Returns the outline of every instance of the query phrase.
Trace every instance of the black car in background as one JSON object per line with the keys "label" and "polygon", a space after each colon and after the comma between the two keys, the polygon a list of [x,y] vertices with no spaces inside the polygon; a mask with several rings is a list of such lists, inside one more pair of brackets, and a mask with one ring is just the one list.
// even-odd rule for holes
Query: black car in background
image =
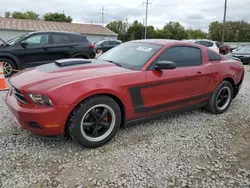
{"label": "black car in background", "polygon": [[102,50],[103,53],[118,45],[122,43],[120,40],[119,40],[105,39],[107,40],[102,40],[95,43],[95,47],[96,51],[101,50]]}
{"label": "black car in background", "polygon": [[18,37],[12,39],[6,42],[1,39],[2,43],[0,47],[0,62],[3,62],[4,73],[6,77],[11,76],[16,70],[20,70],[28,67],[32,67],[37,66],[43,64],[49,63],[54,60],[66,58],[84,58],[88,59],[90,58],[94,58],[96,54],[95,49],[95,45],[88,40],[86,36],[76,33],[67,32],[47,31],[42,31],[40,32],[34,32],[28,33]]}
{"label": "black car in background", "polygon": [[246,64],[250,64],[250,45],[245,45],[247,46],[243,46],[232,52],[227,55],[229,55],[236,58],[240,59],[242,63],[248,65]]}

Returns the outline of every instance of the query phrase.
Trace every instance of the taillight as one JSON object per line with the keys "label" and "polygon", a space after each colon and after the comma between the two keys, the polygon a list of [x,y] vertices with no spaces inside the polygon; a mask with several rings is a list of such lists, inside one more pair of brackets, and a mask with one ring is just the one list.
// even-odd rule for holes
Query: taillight
{"label": "taillight", "polygon": [[87,46],[90,48],[95,48],[95,44],[92,43]]}

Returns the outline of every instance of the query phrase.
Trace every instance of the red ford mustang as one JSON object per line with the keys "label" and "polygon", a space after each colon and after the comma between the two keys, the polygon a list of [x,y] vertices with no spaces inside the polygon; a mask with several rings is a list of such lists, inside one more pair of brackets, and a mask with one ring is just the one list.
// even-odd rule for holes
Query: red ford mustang
{"label": "red ford mustang", "polygon": [[205,107],[210,113],[219,114],[225,112],[229,107],[232,100],[237,96],[244,78],[244,68],[241,62],[221,55],[203,46],[196,44],[189,44],[180,41],[160,40],[140,40],[124,43],[114,48],[95,59],[65,59],[22,71],[10,78],[11,88],[6,97],[6,103],[18,124],[36,134],[48,137],[57,137],[69,133],[77,142],[83,146],[92,148],[101,146],[113,138],[121,125],[143,119],[155,117],[160,115],[173,113],[184,110]]}

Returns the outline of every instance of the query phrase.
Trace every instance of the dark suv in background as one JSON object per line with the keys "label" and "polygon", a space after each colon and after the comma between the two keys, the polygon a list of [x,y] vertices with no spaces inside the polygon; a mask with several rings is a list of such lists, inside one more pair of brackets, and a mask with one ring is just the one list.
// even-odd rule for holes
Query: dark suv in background
{"label": "dark suv in background", "polygon": [[120,40],[119,40],[105,39],[107,40],[102,40],[95,43],[95,47],[96,51],[101,50],[102,50],[103,53],[118,45],[122,43]]}
{"label": "dark suv in background", "polygon": [[43,64],[49,63],[54,60],[66,58],[87,58],[85,59],[94,58],[96,54],[95,49],[95,45],[88,40],[86,36],[76,33],[65,32],[47,31],[41,32],[32,32],[12,39],[6,42],[1,39],[2,43],[3,43],[0,47],[0,62],[3,62],[4,73],[6,77],[10,76],[14,73],[16,69],[19,70],[29,67],[37,66]]}

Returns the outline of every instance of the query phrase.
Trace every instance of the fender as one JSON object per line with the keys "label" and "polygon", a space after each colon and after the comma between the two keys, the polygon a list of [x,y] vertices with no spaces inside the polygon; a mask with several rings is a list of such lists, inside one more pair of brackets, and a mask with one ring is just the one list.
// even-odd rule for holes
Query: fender
{"label": "fender", "polygon": [[117,92],[113,90],[107,89],[99,89],[97,90],[93,90],[84,94],[85,95],[80,96],[79,98],[75,100],[74,105],[76,105],[80,103],[82,101],[86,99],[91,96],[96,95],[103,94],[103,95],[107,94],[108,95],[112,95],[119,99],[124,105],[125,107],[124,101],[121,95]]}
{"label": "fender", "polygon": [[9,58],[15,61],[13,62],[16,63],[17,67],[17,69],[20,69],[21,67],[20,62],[16,56],[10,53],[6,52],[2,53],[1,51],[0,54],[0,59],[1,57],[4,58]]}

